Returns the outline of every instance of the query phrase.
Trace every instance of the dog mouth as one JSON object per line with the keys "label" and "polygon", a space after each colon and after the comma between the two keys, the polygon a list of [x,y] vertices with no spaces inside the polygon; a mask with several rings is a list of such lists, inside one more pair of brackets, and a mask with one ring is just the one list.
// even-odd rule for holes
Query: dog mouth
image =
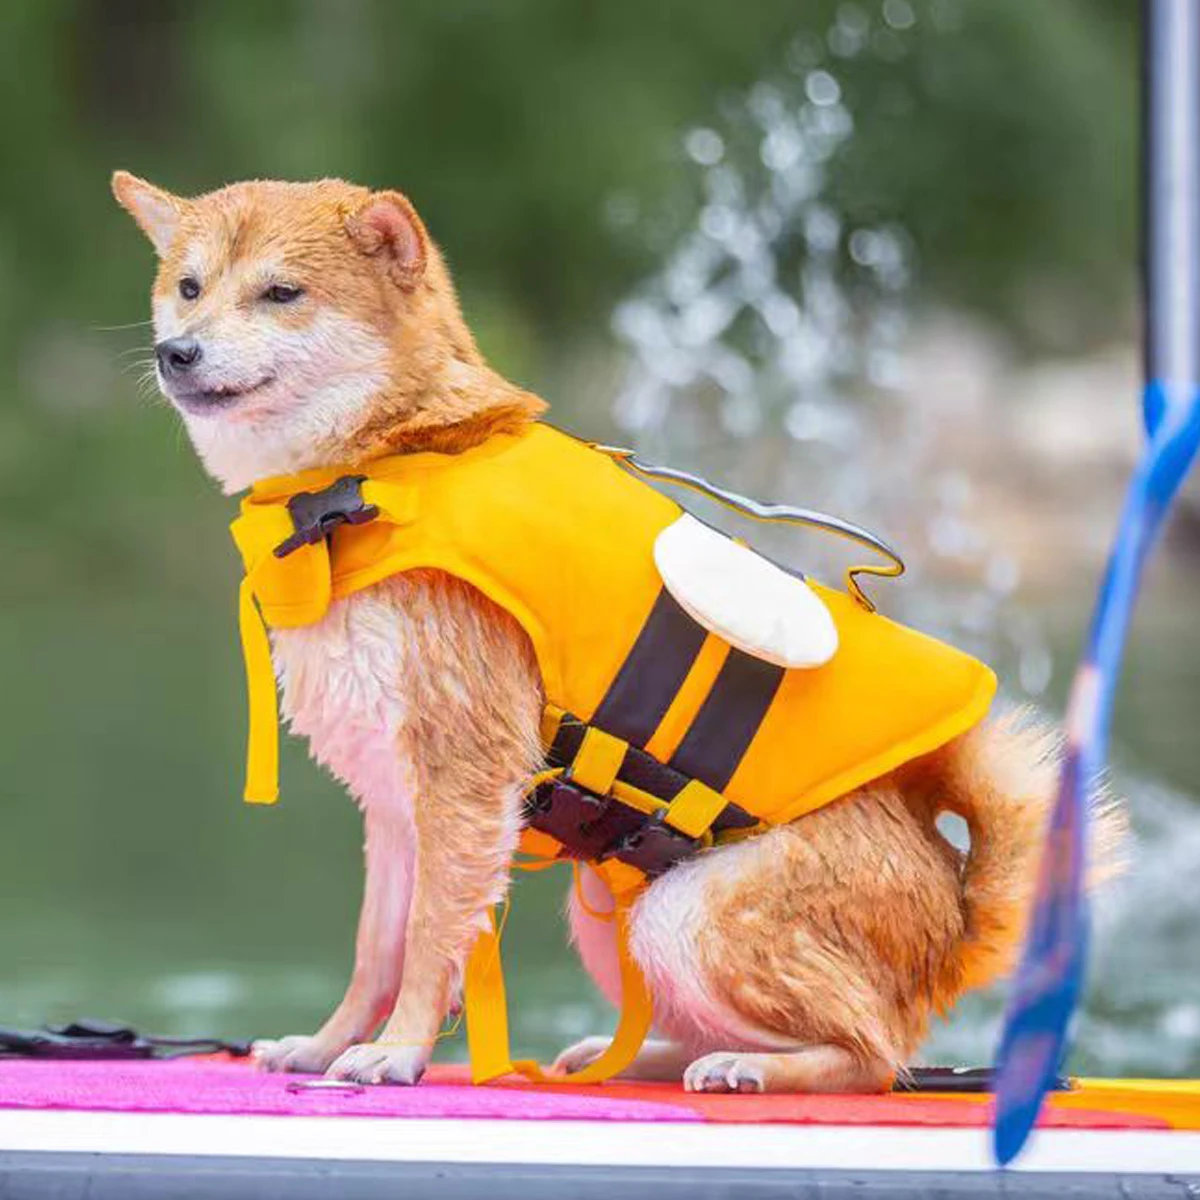
{"label": "dog mouth", "polygon": [[172,399],[185,411],[195,414],[207,414],[230,408],[246,397],[265,389],[275,381],[275,375],[268,375],[254,383],[243,386],[232,386],[228,385],[212,388],[197,388],[183,389],[176,387],[170,388],[169,393]]}

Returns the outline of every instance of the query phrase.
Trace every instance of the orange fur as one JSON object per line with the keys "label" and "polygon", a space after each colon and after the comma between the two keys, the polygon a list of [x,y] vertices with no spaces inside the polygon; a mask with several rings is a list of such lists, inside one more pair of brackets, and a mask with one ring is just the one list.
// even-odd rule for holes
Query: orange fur
{"label": "orange fur", "polygon": [[[710,1032],[702,1045],[686,1012],[662,1008],[675,1042],[648,1049],[642,1070],[680,1075],[693,1087],[831,1090],[883,1087],[923,1039],[930,1017],[1008,967],[1019,942],[1054,775],[1054,755],[1043,736],[1003,720],[974,731],[933,755],[759,840],[730,871],[701,874],[696,966],[712,996],[739,1028],[785,1050],[741,1055]],[[378,1045],[353,1047],[329,1068],[343,1077],[410,1082],[420,1075],[484,909],[504,894],[517,832],[520,794],[538,763],[537,728],[542,700],[532,648],[514,620],[462,582],[423,570],[380,585],[408,642],[402,688],[407,714],[394,747],[411,779],[416,866],[405,937],[364,903],[354,979],[334,1018],[296,1052],[267,1054],[282,1069],[322,1069],[391,1010]],[[454,453],[537,418],[545,403],[500,377],[484,361],[462,317],[445,262],[407,198],[330,180],[309,184],[243,183],[188,201],[118,172],[113,190],[154,241],[162,260],[155,295],[164,304],[196,254],[219,276],[238,263],[248,268],[244,293],[216,290],[197,301],[197,313],[252,304],[256,262],[302,285],[314,303],[277,317],[302,329],[323,306],[348,316],[386,344],[388,370],[365,415],[337,429],[319,455],[332,464],[420,450]],[[934,821],[943,808],[965,816],[973,846],[965,861],[938,834]],[[371,846],[390,846],[368,810],[368,871],[383,871]],[[1110,809],[1102,827],[1115,838],[1119,823]]]}
{"label": "orange fur", "polygon": [[[771,851],[756,859],[758,869],[712,895],[712,937],[706,948],[711,972],[733,1007],[763,1028],[786,1034],[804,1044],[834,1044],[898,1071],[924,1038],[932,1015],[946,1013],[964,992],[986,984],[1010,968],[1024,935],[1025,917],[1057,773],[1057,744],[1046,729],[1026,719],[1002,716],[901,771],[770,835]],[[956,812],[966,818],[972,845],[964,858],[941,837],[934,822],[941,811]],[[1119,833],[1113,811],[1101,812],[1101,826],[1110,844]]]}
{"label": "orange fur", "polygon": [[[191,260],[198,257],[216,274],[260,261],[309,293],[314,305],[280,309],[277,320],[302,326],[322,307],[332,308],[380,334],[389,348],[388,386],[373,398],[370,417],[339,433],[340,461],[353,464],[388,454],[428,449],[454,454],[498,432],[509,432],[540,415],[547,407],[542,400],[506,380],[486,364],[464,320],[444,259],[408,199],[398,192],[375,193],[333,178],[307,184],[257,181],[235,184],[193,199],[171,196],[121,171],[112,182],[117,199],[147,228],[144,205],[148,196],[178,217],[168,245],[162,251],[153,296],[160,301],[172,299],[179,278],[192,269]],[[210,307],[251,304],[267,274],[254,276],[234,298],[218,292],[200,297],[192,321],[202,324]]]}

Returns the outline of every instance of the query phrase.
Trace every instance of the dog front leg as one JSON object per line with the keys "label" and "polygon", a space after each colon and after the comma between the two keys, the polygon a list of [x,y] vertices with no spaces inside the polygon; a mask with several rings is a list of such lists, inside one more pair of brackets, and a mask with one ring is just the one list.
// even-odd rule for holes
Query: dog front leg
{"label": "dog front leg", "polygon": [[257,1063],[269,1071],[322,1073],[352,1044],[370,1036],[395,1003],[403,975],[406,932],[413,886],[413,836],[411,816],[405,811],[367,807],[365,815],[365,880],[351,981],[339,1006],[315,1035],[257,1041],[252,1049]]}
{"label": "dog front leg", "polygon": [[376,1042],[352,1046],[327,1070],[330,1077],[368,1083],[418,1083],[428,1064],[439,1029],[460,982],[464,961],[486,918],[487,909],[505,895],[519,824],[520,789],[512,787],[495,791],[481,800],[448,790],[423,803],[418,798],[415,881],[410,911],[403,981],[393,1010]]}

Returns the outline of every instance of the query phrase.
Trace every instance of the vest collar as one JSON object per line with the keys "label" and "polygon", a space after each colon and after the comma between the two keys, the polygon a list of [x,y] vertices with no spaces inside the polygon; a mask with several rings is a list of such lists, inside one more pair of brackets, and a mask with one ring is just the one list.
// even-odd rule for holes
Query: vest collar
{"label": "vest collar", "polygon": [[334,596],[335,576],[352,591],[370,584],[388,573],[385,557],[345,578],[336,571],[327,537],[294,545],[298,526],[288,502],[305,493],[320,493],[347,476],[361,481],[358,494],[371,515],[361,522],[347,517],[344,524],[362,528],[382,556],[386,537],[369,533],[377,525],[397,527],[413,523],[418,513],[422,478],[502,453],[531,431],[519,435],[497,434],[459,454],[423,452],[386,456],[366,463],[325,467],[260,480],[242,499],[239,514],[229,528],[246,567],[239,594],[239,627],[248,688],[249,728],[245,798],[250,803],[273,804],[278,798],[278,714],[276,684],[266,625],[292,627],[315,623],[325,615]]}
{"label": "vest collar", "polygon": [[[457,454],[434,451],[405,452],[356,463],[351,462],[265,478],[254,483],[242,501],[243,512],[250,505],[283,501],[302,492],[321,490],[345,475],[362,475],[371,480],[393,481],[415,473],[451,469],[463,463],[489,458],[504,451],[529,434],[527,430],[520,434],[496,434]],[[535,422],[528,429],[537,428]]]}

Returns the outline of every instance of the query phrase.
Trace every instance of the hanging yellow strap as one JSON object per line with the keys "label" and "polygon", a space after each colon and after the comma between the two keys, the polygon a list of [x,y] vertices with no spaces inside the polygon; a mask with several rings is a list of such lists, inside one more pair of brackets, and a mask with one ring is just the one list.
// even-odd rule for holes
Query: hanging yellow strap
{"label": "hanging yellow strap", "polygon": [[239,591],[239,628],[246,673],[248,701],[248,728],[247,764],[244,799],[251,804],[274,804],[278,798],[278,713],[276,685],[267,632],[248,578],[242,581]]}
{"label": "hanging yellow strap", "polygon": [[535,1062],[511,1060],[506,996],[499,941],[494,914],[489,914],[489,929],[479,936],[468,960],[464,980],[464,1002],[473,1083],[482,1084],[513,1072],[539,1083],[594,1083],[608,1079],[625,1069],[638,1054],[652,1023],[652,1003],[642,974],[629,949],[628,902],[619,900],[615,915],[622,988],[622,1012],[611,1044],[598,1059],[571,1075],[549,1074]]}
{"label": "hanging yellow strap", "polygon": [[[286,625],[311,624],[327,612],[333,582],[328,554],[307,546],[285,561],[272,556],[275,548],[295,527],[283,500],[256,502],[251,496],[230,528],[248,571],[239,590],[239,627],[248,688],[249,720],[245,801],[255,804],[274,804],[278,798],[278,702],[265,621],[249,579],[267,584],[268,612],[272,604],[286,611]],[[379,517],[395,527],[416,519],[417,491],[405,482],[371,479],[362,485],[363,500],[379,509]],[[313,487],[329,484],[337,472],[324,472],[305,483]]]}

